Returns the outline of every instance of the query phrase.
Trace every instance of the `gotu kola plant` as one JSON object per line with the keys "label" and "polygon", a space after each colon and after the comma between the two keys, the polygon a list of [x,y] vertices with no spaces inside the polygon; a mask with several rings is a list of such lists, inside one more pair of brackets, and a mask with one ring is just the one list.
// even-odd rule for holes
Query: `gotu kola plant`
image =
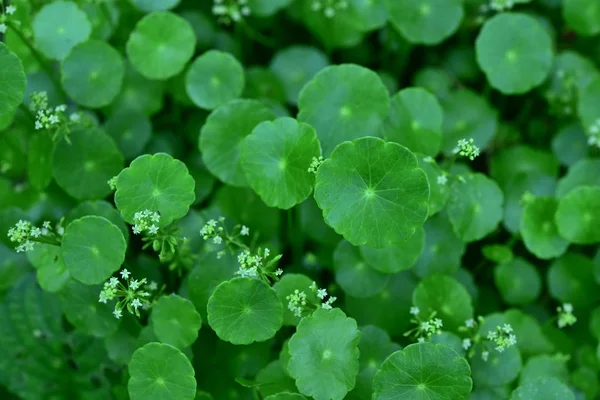
{"label": "gotu kola plant", "polygon": [[599,398],[600,348],[600,75],[599,66],[600,4],[595,0],[137,0],[0,0],[0,229],[0,398],[40,399],[246,400],[463,400],[593,400]]}

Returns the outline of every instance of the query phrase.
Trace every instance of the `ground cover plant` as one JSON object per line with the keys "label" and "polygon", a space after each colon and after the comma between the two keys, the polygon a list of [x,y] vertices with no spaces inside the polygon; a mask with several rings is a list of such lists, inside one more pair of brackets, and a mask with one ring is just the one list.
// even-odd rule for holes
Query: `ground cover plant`
{"label": "ground cover plant", "polygon": [[0,399],[267,400],[461,400],[595,400],[600,396],[600,2],[591,0],[0,0]]}

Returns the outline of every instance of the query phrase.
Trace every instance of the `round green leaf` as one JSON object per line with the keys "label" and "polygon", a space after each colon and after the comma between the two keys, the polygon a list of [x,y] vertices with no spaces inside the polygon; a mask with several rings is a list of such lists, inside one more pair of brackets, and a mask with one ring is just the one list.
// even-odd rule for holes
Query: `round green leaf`
{"label": "round green leaf", "polygon": [[579,160],[570,167],[569,168],[566,175],[561,178],[556,189],[556,196],[560,198],[564,197],[574,189],[581,186],[600,186],[600,174],[597,173],[600,171],[600,160],[596,159],[586,159],[584,158]]}
{"label": "round green leaf", "polygon": [[327,57],[319,50],[313,47],[301,46],[292,46],[279,51],[274,56],[270,64],[270,68],[280,80],[283,85],[286,95],[287,101],[293,105],[297,104],[300,91],[317,73],[329,64]]}
{"label": "round green leaf", "polygon": [[373,384],[373,400],[427,400],[431,399],[444,400],[461,400],[467,398],[471,391],[473,384],[470,375],[471,371],[468,362],[449,346],[443,344],[421,343],[409,345],[405,348],[390,355],[383,363],[375,376]]}
{"label": "round green leaf", "polygon": [[377,271],[387,274],[394,274],[404,270],[410,269],[415,265],[425,246],[425,232],[423,228],[419,228],[414,235],[406,241],[391,247],[380,249],[376,249],[364,246],[360,246],[360,255],[368,265]]}
{"label": "round green leaf", "polygon": [[67,269],[63,261],[60,247],[43,243],[36,243],[34,249],[26,253],[27,258],[33,267],[37,269],[36,274],[37,280],[41,288],[48,292],[55,293],[61,291],[71,279],[71,275]]}
{"label": "round green leaf", "polygon": [[161,213],[160,226],[165,226],[185,216],[195,198],[195,183],[184,163],[164,153],[158,153],[153,155],[144,155],[137,158],[125,169],[119,174],[116,185],[115,202],[125,221],[133,225],[135,213],[147,209]]}
{"label": "round green leaf", "polygon": [[164,80],[179,74],[184,68],[185,64],[192,58],[195,49],[196,37],[192,27],[188,21],[170,12],[160,11],[148,14],[137,23],[127,42],[127,54],[134,68],[138,70],[142,75],[149,79]]}
{"label": "round green leaf", "polygon": [[575,396],[568,386],[558,380],[558,379],[550,377],[543,377],[524,385],[517,387],[512,394],[510,400],[575,400]]}
{"label": "round green leaf", "polygon": [[592,36],[600,33],[600,4],[594,0],[564,0],[562,3],[562,14],[569,27],[581,35],[586,36]]}
{"label": "round green leaf", "polygon": [[54,143],[51,135],[46,132],[41,132],[31,136],[29,143],[27,157],[28,164],[27,167],[28,179],[32,186],[39,190],[45,189],[51,182],[53,177],[52,164],[52,154],[54,150]]}
{"label": "round green leaf", "polygon": [[109,105],[120,92],[125,71],[124,62],[119,52],[105,42],[97,40],[91,40],[75,46],[61,63],[61,82],[68,95],[77,103],[87,108],[98,108]]}
{"label": "round green leaf", "polygon": [[188,359],[181,351],[170,345],[153,342],[135,350],[128,367],[130,378],[128,382],[128,392],[131,400],[194,400],[196,393],[196,382],[194,369]]}
{"label": "round green leaf", "polygon": [[444,328],[449,331],[454,331],[459,327],[464,325],[465,321],[473,317],[473,308],[470,297],[463,285],[451,277],[443,275],[433,275],[423,279],[415,289],[412,296],[414,305],[420,309],[424,316],[436,312],[438,318],[442,319]]}
{"label": "round green leaf", "polygon": [[524,385],[535,381],[540,378],[544,377],[549,378],[549,377],[554,378],[565,383],[569,382],[569,372],[566,363],[566,361],[557,354],[553,355],[543,354],[529,358],[523,368],[520,375],[520,385]]}
{"label": "round green leaf", "polygon": [[304,86],[299,96],[299,106],[298,121],[307,122],[315,128],[322,146],[323,154],[327,156],[342,142],[365,136],[378,136],[385,118],[389,111],[389,95],[387,90],[376,73],[366,68],[352,64],[325,67],[309,82]]}
{"label": "round green leaf", "polygon": [[234,100],[218,108],[211,113],[202,128],[199,143],[204,161],[210,172],[226,183],[236,186],[247,186],[247,181],[240,162],[240,153],[246,136],[250,135],[254,128],[261,122],[274,119],[275,115],[270,108],[260,101],[244,99],[245,100]]}
{"label": "round green leaf", "polygon": [[180,2],[180,0],[130,0],[136,8],[144,12],[160,11],[164,11],[172,9],[176,7]]}
{"label": "round green leaf", "polygon": [[56,144],[53,154],[52,166],[54,177],[59,186],[73,197],[80,200],[93,199],[100,199],[105,197],[112,191],[106,181],[118,174],[123,169],[124,160],[113,139],[101,130],[97,128],[74,130],[69,137],[71,144],[62,139]]}
{"label": "round green leaf", "polygon": [[588,244],[600,242],[600,186],[581,186],[573,190],[559,201],[555,216],[555,219],[559,234],[564,238],[573,243],[580,244]]}
{"label": "round green leaf", "polygon": [[334,252],[333,257],[336,281],[346,293],[354,297],[361,298],[370,297],[380,292],[385,287],[389,280],[389,275],[385,274],[374,269],[362,259],[359,248],[353,246],[348,242],[342,239],[339,243]]}
{"label": "round green leaf", "polygon": [[66,226],[75,220],[85,216],[92,215],[103,217],[110,221],[121,230],[126,241],[129,241],[129,229],[121,217],[120,214],[111,203],[103,200],[98,200],[94,201],[86,201],[81,203],[70,211],[65,217],[64,224]]}
{"label": "round green leaf", "polygon": [[126,68],[125,77],[123,83],[123,88],[120,94],[110,106],[112,114],[119,111],[124,112],[140,112],[148,116],[154,115],[162,108],[163,104],[164,84],[160,81],[149,80],[140,74],[128,63]]}
{"label": "round green leaf", "polygon": [[[515,380],[519,374],[522,364],[521,356],[517,346],[512,346],[501,352],[494,350],[489,350],[489,356],[486,362],[483,360],[481,355],[482,351],[487,351],[482,346],[478,346],[474,355],[471,359],[471,363],[472,375],[474,383],[477,387],[496,387],[508,384]],[[486,330],[484,335],[488,335]]]}
{"label": "round green leaf", "polygon": [[530,147],[526,145],[515,145],[507,148],[495,154],[491,161],[490,170],[490,174],[493,179],[497,181],[502,188],[508,188],[514,179],[523,174],[531,174],[535,173],[542,174],[553,177],[558,175],[559,168],[559,164],[557,160],[550,152]]}
{"label": "round green leaf", "polygon": [[488,80],[492,86],[505,94],[522,94],[541,84],[549,74],[553,59],[552,41],[548,33],[533,17],[518,13],[500,13],[486,21],[476,41],[476,49],[477,61],[485,73]]}
{"label": "round green leaf", "polygon": [[204,109],[211,110],[241,96],[245,83],[244,70],[242,66],[231,54],[216,50],[210,50],[195,59],[188,69],[186,74],[185,81],[186,91],[192,101],[199,107]]}
{"label": "round green leaf", "polygon": [[375,248],[391,247],[404,242],[411,237],[424,222],[428,212],[429,186],[425,173],[418,166],[417,160],[413,153],[401,145],[372,137],[366,137],[338,145],[331,155],[318,169],[315,190],[315,199],[322,210],[325,221],[347,240],[357,246],[364,245]]}
{"label": "round green leaf", "polygon": [[421,154],[417,154],[419,165],[425,172],[430,183],[430,188],[429,211],[428,217],[430,218],[445,208],[450,192],[450,185],[447,184],[447,178],[440,178],[447,175],[446,171],[439,166],[431,156],[425,157]]}
{"label": "round green leaf", "polygon": [[475,172],[464,177],[464,182],[460,180],[455,181],[452,185],[447,207],[448,216],[455,232],[463,241],[468,242],[479,240],[495,230],[502,219],[504,198],[503,193],[497,184],[486,176]]}
{"label": "round green leaf", "polygon": [[167,296],[162,296],[152,307],[151,322],[155,335],[161,342],[169,344],[180,349],[190,346],[196,339],[201,326],[201,317],[189,300],[174,294]]}
{"label": "round green leaf", "polygon": [[132,111],[124,109],[120,109],[110,115],[105,123],[104,128],[109,135],[113,137],[126,159],[132,159],[140,155],[151,137],[152,133],[152,126],[150,120],[142,113],[138,111]]}
{"label": "round green leaf", "polygon": [[71,274],[74,278],[88,285],[104,283],[112,274],[120,268],[125,258],[126,242],[119,228],[103,217],[93,216],[86,216],[72,222],[66,227],[61,246],[64,263]]}
{"label": "round green leaf", "polygon": [[307,171],[314,157],[319,157],[321,153],[320,145],[315,131],[310,125],[303,123],[298,123],[294,118],[284,117],[272,121],[265,121],[256,126],[250,135],[245,138],[241,152],[241,164],[247,180],[252,188],[268,206],[288,209],[304,201],[311,193],[314,183],[314,175]]}
{"label": "round green leaf", "polygon": [[34,18],[33,23],[33,36],[37,48],[49,58],[59,60],[64,59],[75,45],[86,41],[91,36],[92,26],[85,13],[74,2],[58,0],[50,3],[41,8]]}
{"label": "round green leaf", "polygon": [[520,232],[523,238],[524,243],[528,250],[541,259],[548,259],[557,257],[563,254],[570,243],[559,235],[555,221],[555,215],[557,208],[557,200],[552,197],[536,197],[526,204],[524,208],[520,224]]}
{"label": "round green leaf", "polygon": [[71,280],[60,294],[62,309],[68,321],[79,330],[93,336],[100,337],[105,337],[110,335],[118,329],[119,324],[119,320],[114,317],[113,312],[114,308],[111,305],[98,302],[98,297],[102,289],[102,285],[89,286],[73,280]]}
{"label": "round green leaf", "polygon": [[587,143],[588,139],[584,131],[579,123],[572,123],[561,128],[553,138],[551,143],[553,152],[556,157],[562,164],[570,167],[587,156],[589,147]]}
{"label": "round green leaf", "polygon": [[526,305],[534,302],[540,294],[541,290],[541,278],[539,273],[534,266],[522,258],[517,257],[508,262],[497,265],[494,270],[495,283],[498,288],[503,299],[507,304],[514,305]]}
{"label": "round green leaf", "polygon": [[424,225],[425,235],[425,241],[424,248],[414,268],[416,275],[423,277],[437,273],[451,274],[460,268],[462,256],[465,252],[466,244],[459,239],[453,230],[452,226],[446,217],[441,214],[427,220]]}
{"label": "round green leaf", "polygon": [[21,61],[4,43],[0,43],[0,65],[2,65],[2,71],[0,74],[0,86],[2,89],[0,92],[0,114],[6,114],[13,113],[16,108],[23,102],[24,94],[26,86],[26,78]]}
{"label": "round green leaf", "polygon": [[429,156],[436,156],[440,150],[442,142],[442,128],[443,116],[441,107],[435,97],[425,89],[417,88],[408,88],[401,91],[391,98],[390,111],[383,128],[385,140],[393,141],[405,146],[414,152],[422,153]]}
{"label": "round green leaf", "polygon": [[331,310],[320,308],[310,316],[303,318],[289,342],[289,352],[291,356],[288,367],[291,376],[296,380],[296,384],[300,392],[317,400],[341,400],[354,387],[356,376],[359,370],[359,355],[358,344],[361,337],[355,320],[348,318],[338,307]]}
{"label": "round green leaf", "polygon": [[461,0],[422,0],[417,2],[412,0],[384,0],[389,16],[391,22],[409,42],[418,44],[433,45],[438,44],[449,37],[457,30],[464,15],[464,10]]}
{"label": "round green leaf", "polygon": [[283,313],[283,305],[276,292],[262,280],[251,278],[236,278],[222,283],[215,289],[208,302],[207,308],[208,314],[208,323],[220,339],[235,344],[247,344],[264,341],[273,337],[282,325]]}
{"label": "round green leaf", "polygon": [[571,303],[575,307],[587,307],[593,305],[600,299],[600,295],[594,273],[594,263],[588,258],[580,254],[574,253],[567,253],[555,260],[549,268],[547,278],[549,291],[553,298],[563,303]]}

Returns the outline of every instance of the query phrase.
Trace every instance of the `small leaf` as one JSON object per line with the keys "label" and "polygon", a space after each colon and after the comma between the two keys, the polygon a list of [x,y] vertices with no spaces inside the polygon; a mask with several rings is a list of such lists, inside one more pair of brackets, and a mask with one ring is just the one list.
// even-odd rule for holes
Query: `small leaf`
{"label": "small leaf", "polygon": [[540,294],[542,286],[540,274],[534,266],[520,257],[517,257],[508,262],[497,265],[494,270],[494,276],[496,285],[504,301],[510,305],[526,305],[534,302]]}
{"label": "small leaf", "polygon": [[553,298],[562,303],[570,303],[575,307],[588,307],[594,305],[600,299],[600,295],[594,273],[594,264],[591,259],[581,254],[568,252],[553,262],[548,270],[547,280],[549,292]]}
{"label": "small leaf", "polygon": [[163,296],[152,306],[151,323],[157,338],[162,342],[181,349],[188,347],[197,339],[202,321],[200,316],[190,301],[175,294],[167,296]]}
{"label": "small leaf", "polygon": [[520,225],[520,232],[523,238],[523,241],[528,250],[541,259],[548,259],[557,257],[563,254],[567,249],[569,242],[559,235],[557,226],[555,222],[555,216],[557,209],[557,200],[551,197],[536,197],[529,202],[524,207]]}
{"label": "small leaf", "polygon": [[360,246],[360,253],[365,262],[370,266],[377,271],[388,274],[393,274],[405,270],[411,269],[416,263],[424,249],[425,245],[425,230],[420,227],[415,234],[406,241],[395,246],[381,249],[375,249],[364,246]]}
{"label": "small leaf", "polygon": [[23,66],[18,56],[13,53],[4,43],[0,43],[0,65],[2,65],[2,73],[0,76],[0,87],[2,87],[0,94],[0,115],[5,114],[13,114],[17,107],[23,102],[24,94],[26,87],[26,78]]}
{"label": "small leaf", "polygon": [[555,216],[556,225],[561,236],[573,243],[580,244],[590,244],[600,242],[600,186],[581,186],[571,191],[559,201]]}
{"label": "small leaf", "polygon": [[450,274],[459,269],[461,265],[461,261],[466,249],[466,244],[458,238],[447,218],[440,214],[427,220],[424,225],[425,237],[424,248],[414,267],[414,271],[418,277],[423,277],[437,273]]}
{"label": "small leaf", "polygon": [[354,297],[362,298],[374,296],[381,291],[385,287],[389,280],[389,275],[383,273],[371,267],[362,257],[359,249],[343,239],[340,241],[333,254],[333,261],[335,273],[335,280],[346,293]]}

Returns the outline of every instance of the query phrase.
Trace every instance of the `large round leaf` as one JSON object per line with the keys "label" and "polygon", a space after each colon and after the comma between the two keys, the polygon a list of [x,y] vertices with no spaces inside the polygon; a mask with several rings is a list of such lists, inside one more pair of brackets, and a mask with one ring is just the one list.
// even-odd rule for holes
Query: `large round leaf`
{"label": "large round leaf", "polygon": [[573,190],[559,201],[555,216],[555,219],[559,234],[564,238],[573,243],[580,244],[588,244],[600,242],[600,186],[582,186]]}
{"label": "large round leaf", "polygon": [[298,121],[307,122],[315,128],[322,146],[324,155],[329,155],[338,144],[347,140],[351,140],[366,136],[378,136],[384,120],[389,110],[389,95],[387,90],[376,73],[366,68],[351,64],[325,67],[300,91]]}
{"label": "large round leaf", "polygon": [[201,317],[190,301],[175,294],[167,296],[163,296],[152,306],[151,322],[154,332],[160,341],[182,349],[191,345],[196,339],[201,326]]}
{"label": "large round leaf", "polygon": [[463,400],[469,395],[473,385],[470,375],[471,371],[468,362],[449,346],[443,344],[422,343],[411,345],[390,355],[383,363],[375,376],[373,384],[373,400]]}
{"label": "large round leaf", "polygon": [[88,285],[104,283],[112,274],[120,268],[125,258],[126,242],[119,228],[103,217],[93,216],[85,216],[70,223],[66,229],[62,241],[62,255],[65,265],[74,278]]}
{"label": "large round leaf", "polygon": [[70,134],[70,143],[63,140],[56,144],[53,154],[52,166],[54,176],[58,185],[70,195],[80,200],[93,199],[101,199],[107,196],[111,190],[107,182],[111,178],[117,175],[123,168],[124,160],[113,139],[101,130],[97,128],[77,130]]}
{"label": "large round leaf", "polygon": [[61,60],[65,58],[75,44],[84,42],[89,38],[92,31],[92,26],[86,15],[74,2],[58,0],[47,4],[38,12],[34,18],[32,27],[34,40],[38,49],[48,57],[52,59]]}
{"label": "large round leaf", "polygon": [[124,62],[119,52],[105,42],[97,40],[90,40],[75,46],[63,61],[61,65],[61,73],[62,85],[69,96],[76,102],[84,107],[95,108],[106,106],[112,102],[120,92],[125,71]]}
{"label": "large round leaf", "polygon": [[476,48],[477,60],[492,86],[505,94],[522,94],[541,84],[549,74],[553,59],[552,41],[548,33],[533,17],[518,13],[501,13],[486,21],[476,41]]}
{"label": "large round leaf", "polygon": [[315,190],[315,198],[327,223],[353,245],[364,245],[375,248],[390,247],[404,242],[411,237],[424,222],[428,212],[429,184],[423,170],[419,168],[417,160],[413,153],[401,145],[372,137],[365,137],[339,145],[325,162],[318,168]]}
{"label": "large round leaf", "polygon": [[523,238],[523,241],[528,250],[541,259],[547,259],[557,257],[563,254],[570,243],[559,235],[555,221],[555,215],[557,208],[557,200],[551,197],[538,197],[533,199],[524,207],[520,225],[520,232]]}
{"label": "large round leaf", "polygon": [[349,318],[340,310],[336,308],[331,310],[320,308],[310,316],[303,318],[289,342],[289,353],[291,357],[288,366],[289,373],[296,381],[296,385],[301,393],[312,397],[316,400],[341,400],[354,387],[356,376],[359,370],[359,355],[358,344],[361,337],[355,320]]}
{"label": "large round leaf", "polygon": [[129,373],[128,390],[129,395],[132,400],[193,400],[196,395],[196,382],[194,369],[188,359],[181,351],[170,345],[152,342],[135,351],[128,366]]}
{"label": "large round leaf", "polygon": [[389,275],[383,273],[373,268],[363,260],[359,248],[353,246],[348,242],[342,239],[339,243],[334,252],[333,257],[336,281],[346,293],[354,297],[361,298],[370,297],[375,295],[384,289],[389,280]]}
{"label": "large round leaf", "polygon": [[245,82],[244,71],[242,66],[231,54],[215,50],[210,50],[195,59],[187,71],[185,79],[186,91],[193,103],[201,108],[211,110],[241,96]]}
{"label": "large round leaf", "polygon": [[321,155],[320,145],[315,131],[309,124],[299,123],[290,117],[283,117],[275,120],[262,122],[254,128],[251,135],[247,136],[242,146],[241,157],[241,164],[248,182],[252,188],[268,206],[288,209],[305,200],[311,193],[314,183],[314,175],[307,171],[312,159]]}
{"label": "large round leaf", "polygon": [[207,308],[208,314],[208,323],[220,339],[235,344],[247,344],[264,341],[273,337],[282,325],[283,311],[283,305],[276,292],[262,280],[251,278],[236,278],[222,283],[215,289],[208,302]]}
{"label": "large round leaf", "polygon": [[127,42],[127,54],[134,68],[148,79],[164,80],[179,74],[194,54],[196,39],[193,29],[188,21],[170,12],[159,11],[148,14],[137,23]]}
{"label": "large round leaf", "polygon": [[441,42],[450,36],[457,30],[464,15],[463,5],[461,0],[422,0],[418,1],[410,0],[383,0],[388,11],[390,20],[393,24],[409,42],[428,45],[435,45]]}
{"label": "large round leaf", "polygon": [[276,118],[272,110],[260,101],[245,99],[243,100],[234,100],[218,108],[211,113],[202,128],[199,143],[203,159],[210,172],[226,183],[236,186],[247,186],[247,181],[240,162],[240,153],[244,140],[259,123]]}
{"label": "large round leaf", "polygon": [[394,246],[380,249],[375,249],[364,246],[360,246],[360,254],[366,263],[375,270],[388,274],[392,274],[412,268],[420,257],[425,245],[425,232],[423,228],[419,228],[415,234],[406,241],[398,244]]}
{"label": "large round leaf", "polygon": [[125,169],[119,174],[116,184],[115,202],[125,220],[133,225],[135,213],[148,209],[155,212],[159,212],[161,216],[159,224],[165,226],[186,215],[195,198],[195,183],[184,163],[164,153],[158,153],[153,155],[144,155],[137,158]]}
{"label": "large round leaf", "polygon": [[0,43],[0,65],[2,65],[0,72],[0,87],[3,87],[0,91],[0,115],[3,114],[13,113],[16,108],[22,103],[26,86],[26,78],[21,61],[4,43]]}

